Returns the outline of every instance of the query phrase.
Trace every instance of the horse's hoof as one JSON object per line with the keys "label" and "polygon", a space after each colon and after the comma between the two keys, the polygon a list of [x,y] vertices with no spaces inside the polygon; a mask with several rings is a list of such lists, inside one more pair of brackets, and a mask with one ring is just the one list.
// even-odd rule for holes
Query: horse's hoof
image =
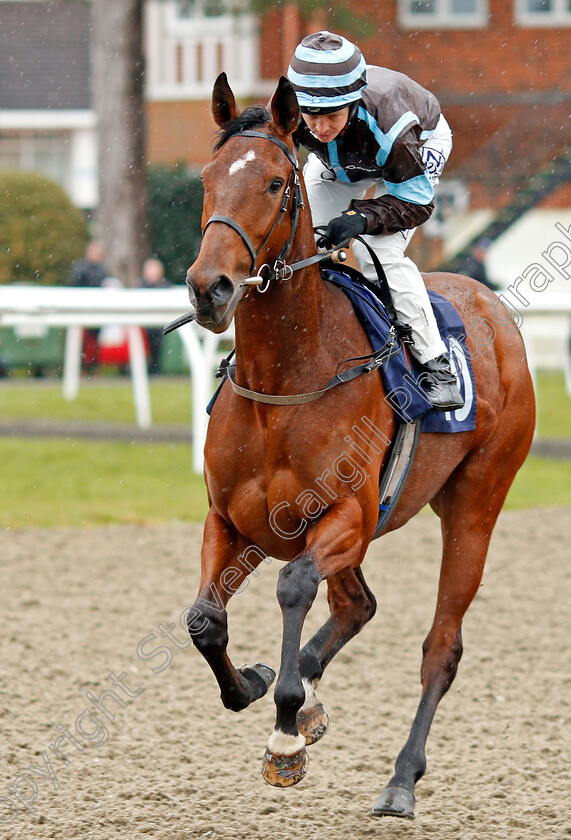
{"label": "horse's hoof", "polygon": [[303,779],[307,771],[309,760],[305,747],[301,747],[303,748],[290,755],[275,755],[266,748],[262,764],[262,776],[267,783],[275,787],[287,787],[295,785]]}
{"label": "horse's hoof", "polygon": [[297,716],[297,725],[300,732],[305,738],[306,745],[310,745],[320,740],[327,731],[329,723],[329,718],[321,703],[317,701],[317,704],[309,708],[303,708],[298,711]]}
{"label": "horse's hoof", "polygon": [[276,676],[276,672],[269,666],[262,663],[257,663],[254,665],[247,665],[238,669],[241,674],[249,680],[252,692],[252,697],[250,702],[260,698],[265,695]]}
{"label": "horse's hoof", "polygon": [[373,816],[394,816],[403,818],[414,819],[415,795],[408,790],[402,787],[394,786],[387,786],[382,792],[373,807],[371,812]]}

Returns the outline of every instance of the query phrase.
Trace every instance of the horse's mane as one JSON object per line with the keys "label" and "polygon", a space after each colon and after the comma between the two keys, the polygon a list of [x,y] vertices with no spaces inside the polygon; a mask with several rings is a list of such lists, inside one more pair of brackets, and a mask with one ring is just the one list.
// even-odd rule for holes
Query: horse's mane
{"label": "horse's mane", "polygon": [[255,128],[266,124],[270,121],[271,117],[266,108],[260,105],[254,105],[246,108],[239,116],[228,123],[218,134],[219,138],[214,148],[216,152],[225,144],[228,139],[243,130]]}

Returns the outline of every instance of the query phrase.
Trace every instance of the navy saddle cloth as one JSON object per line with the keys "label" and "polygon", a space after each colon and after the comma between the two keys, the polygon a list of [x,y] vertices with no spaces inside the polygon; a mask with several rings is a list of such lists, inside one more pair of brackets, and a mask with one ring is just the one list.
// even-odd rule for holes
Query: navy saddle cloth
{"label": "navy saddle cloth", "polygon": [[[397,417],[406,423],[421,417],[421,432],[437,432],[448,433],[468,431],[475,429],[476,411],[476,395],[473,370],[469,353],[465,341],[465,326],[455,307],[445,298],[437,293],[428,291],[440,333],[446,345],[453,369],[456,373],[462,395],[465,401],[464,407],[453,412],[439,412],[432,409],[417,380],[421,370],[415,366],[415,359],[405,349],[399,339],[400,349],[380,368],[387,400],[395,410]],[[367,334],[373,350],[378,351],[388,342],[390,321],[378,297],[369,289],[344,272],[326,269],[322,272],[324,279],[341,288],[352,302],[355,312]]]}

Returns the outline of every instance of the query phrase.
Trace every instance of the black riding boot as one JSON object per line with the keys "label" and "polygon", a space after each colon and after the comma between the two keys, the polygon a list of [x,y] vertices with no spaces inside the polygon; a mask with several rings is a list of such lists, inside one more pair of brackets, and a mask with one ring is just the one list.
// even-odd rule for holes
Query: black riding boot
{"label": "black riding boot", "polygon": [[443,354],[420,365],[422,371],[418,380],[434,409],[438,411],[452,411],[464,407],[464,402],[457,384],[456,377],[452,371],[448,355]]}

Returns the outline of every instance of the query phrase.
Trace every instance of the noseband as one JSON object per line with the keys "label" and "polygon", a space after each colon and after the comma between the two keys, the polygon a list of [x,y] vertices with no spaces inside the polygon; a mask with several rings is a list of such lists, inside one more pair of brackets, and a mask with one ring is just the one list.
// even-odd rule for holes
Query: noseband
{"label": "noseband", "polygon": [[259,273],[266,269],[263,278],[267,285],[272,279],[290,276],[285,264],[297,227],[300,209],[304,209],[304,205],[299,174],[299,162],[296,156],[282,140],[275,136],[264,132],[253,130],[244,130],[237,133],[232,137],[254,137],[268,140],[281,149],[292,165],[292,171],[288,179],[279,211],[267,235],[264,239],[258,251],[255,250],[249,236],[239,224],[230,217],[222,215],[212,215],[203,229],[203,234],[211,223],[222,223],[229,226],[238,233],[245,245],[251,257],[251,275],[255,275],[257,268],[257,258],[263,250],[275,229],[287,211],[289,202],[292,195],[292,181],[293,183],[293,196],[290,216],[291,220],[290,233],[279,254],[272,266],[263,266],[259,269]]}

